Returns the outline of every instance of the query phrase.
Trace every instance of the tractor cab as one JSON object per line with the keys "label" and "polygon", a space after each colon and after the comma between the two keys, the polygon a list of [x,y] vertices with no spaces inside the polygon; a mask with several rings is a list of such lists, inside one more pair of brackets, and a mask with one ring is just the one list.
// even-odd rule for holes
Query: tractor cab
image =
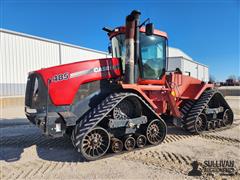
{"label": "tractor cab", "polygon": [[[146,35],[145,30],[146,29],[140,29],[139,44],[139,57],[138,62],[139,74],[139,78],[143,79],[152,80],[157,80],[161,79],[165,72],[166,64],[166,56],[167,52],[166,48],[167,44],[167,37],[160,33],[158,35],[157,33],[152,35]],[[125,34],[123,33],[118,33],[111,37],[111,41],[112,55],[114,57],[120,58],[122,61],[123,72],[125,69],[126,47],[125,40]],[[117,31],[122,28],[119,28],[115,29]]]}

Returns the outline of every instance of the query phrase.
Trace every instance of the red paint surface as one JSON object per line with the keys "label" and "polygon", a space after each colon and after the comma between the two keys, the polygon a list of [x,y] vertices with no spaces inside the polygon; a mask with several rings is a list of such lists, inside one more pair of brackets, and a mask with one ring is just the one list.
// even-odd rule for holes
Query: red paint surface
{"label": "red paint surface", "polygon": [[81,76],[65,80],[55,82],[51,82],[49,85],[49,95],[51,99],[53,104],[57,106],[62,105],[69,105],[73,102],[75,95],[82,84],[93,81],[104,79],[114,78],[120,76],[121,74],[120,68],[119,65],[119,59],[115,58],[108,58],[104,59],[100,59],[78,62],[56,66],[36,71],[36,73],[40,74],[43,79],[46,86],[49,79],[51,79],[56,75],[66,73],[70,74],[73,73],[88,70],[95,68],[105,67],[108,66],[112,67],[114,66],[118,66],[118,68],[112,70],[108,70],[100,72],[92,72],[89,74],[81,75]]}

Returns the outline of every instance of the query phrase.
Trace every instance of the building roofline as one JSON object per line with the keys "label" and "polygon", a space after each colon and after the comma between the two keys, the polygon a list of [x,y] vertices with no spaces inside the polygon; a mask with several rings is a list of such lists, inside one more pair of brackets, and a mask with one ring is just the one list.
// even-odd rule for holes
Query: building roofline
{"label": "building roofline", "polygon": [[93,49],[80,46],[72,44],[59,41],[54,40],[41,37],[37,36],[24,33],[20,32],[18,32],[11,30],[0,28],[0,32],[11,34],[24,37],[30,38],[43,41],[53,43],[67,46],[80,49],[94,52],[99,53],[106,55],[108,55],[108,53],[106,52]]}
{"label": "building roofline", "polygon": [[199,65],[201,65],[208,68],[208,66],[204,64],[198,62],[194,60],[191,60],[185,57],[181,56],[173,56],[169,57],[166,58],[181,58],[188,61],[195,63]]}

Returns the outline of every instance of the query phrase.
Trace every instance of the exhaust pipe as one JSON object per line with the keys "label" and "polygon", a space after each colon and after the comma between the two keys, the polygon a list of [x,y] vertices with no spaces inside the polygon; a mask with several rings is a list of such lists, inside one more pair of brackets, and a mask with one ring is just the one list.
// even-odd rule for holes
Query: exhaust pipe
{"label": "exhaust pipe", "polygon": [[137,69],[139,54],[139,17],[141,13],[138,11],[135,10],[131,12],[131,14],[126,17],[126,23],[125,42],[126,51],[125,64],[125,71],[124,82],[129,84],[133,84],[137,81],[138,73],[138,67]]}

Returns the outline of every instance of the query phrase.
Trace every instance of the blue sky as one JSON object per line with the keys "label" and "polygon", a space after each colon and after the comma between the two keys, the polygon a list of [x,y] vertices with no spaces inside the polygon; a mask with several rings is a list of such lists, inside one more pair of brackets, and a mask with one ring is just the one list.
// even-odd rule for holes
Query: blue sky
{"label": "blue sky", "polygon": [[108,0],[100,1],[63,0],[0,0],[0,14],[1,18],[0,27],[52,39],[70,43],[99,50],[106,51],[108,44],[108,39],[105,33],[100,29],[104,26],[115,27],[115,26],[124,25],[126,15],[130,13],[132,9],[139,9],[142,13],[141,19],[143,20],[149,16],[154,23],[155,27],[168,33],[170,46],[180,48],[195,60],[200,62],[209,66],[210,72],[217,80],[224,80],[230,75],[240,76],[240,67],[239,63],[240,59],[240,37],[239,33],[240,29],[240,1],[236,0],[194,0],[187,0],[183,1],[171,0],[158,1],[154,0],[138,1],[114,1]]}

